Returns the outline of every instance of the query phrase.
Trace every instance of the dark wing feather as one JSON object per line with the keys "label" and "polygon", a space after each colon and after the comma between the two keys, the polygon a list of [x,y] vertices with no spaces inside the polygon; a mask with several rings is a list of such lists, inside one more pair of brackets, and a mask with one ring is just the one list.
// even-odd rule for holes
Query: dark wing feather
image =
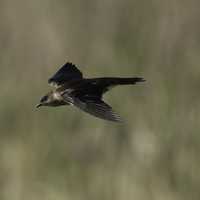
{"label": "dark wing feather", "polygon": [[56,86],[59,86],[63,84],[68,81],[76,79],[82,79],[82,74],[80,70],[79,69],[78,70],[76,66],[71,63],[68,62],[60,68],[48,81],[48,83]]}
{"label": "dark wing feather", "polygon": [[[72,104],[82,110],[96,117],[106,120],[117,122],[122,122],[122,121],[119,115],[114,112],[110,106],[100,99],[93,97],[84,96],[80,98],[76,97],[70,98],[73,100]],[[65,100],[65,97],[67,101],[69,101],[69,97],[64,95],[63,96]]]}

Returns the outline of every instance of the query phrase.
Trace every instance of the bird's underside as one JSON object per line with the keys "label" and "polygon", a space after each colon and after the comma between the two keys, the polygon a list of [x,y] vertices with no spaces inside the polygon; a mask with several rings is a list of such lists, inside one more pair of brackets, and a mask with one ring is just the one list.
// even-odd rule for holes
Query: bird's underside
{"label": "bird's underside", "polygon": [[48,96],[55,96],[55,97],[46,97],[53,100],[49,100],[49,103],[45,102],[47,106],[53,106],[53,102],[55,99],[56,95],[58,96],[56,106],[59,106],[59,100],[61,105],[65,104],[70,104],[75,106],[80,109],[96,117],[106,120],[118,122],[122,121],[119,115],[113,111],[111,107],[106,103],[102,99],[103,94],[113,87],[117,85],[122,85],[135,84],[138,82],[142,82],[145,80],[139,77],[127,78],[119,78],[111,77],[97,78],[87,79],[83,78],[82,73],[71,63],[67,63],[59,69],[48,81],[48,83],[56,87],[56,90]]}

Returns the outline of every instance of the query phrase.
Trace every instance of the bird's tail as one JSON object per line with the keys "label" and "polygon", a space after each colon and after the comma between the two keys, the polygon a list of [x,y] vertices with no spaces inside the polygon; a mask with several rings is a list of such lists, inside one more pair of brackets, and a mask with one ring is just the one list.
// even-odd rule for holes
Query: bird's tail
{"label": "bird's tail", "polygon": [[113,85],[123,85],[136,84],[138,82],[144,82],[145,80],[143,78],[139,77],[135,77],[131,78],[111,78],[110,80],[110,84]]}
{"label": "bird's tail", "polygon": [[129,85],[136,84],[138,82],[143,82],[146,80],[143,78],[139,77],[125,78],[111,77],[107,77],[105,78],[99,78],[98,81],[103,85],[106,87],[120,85]]}

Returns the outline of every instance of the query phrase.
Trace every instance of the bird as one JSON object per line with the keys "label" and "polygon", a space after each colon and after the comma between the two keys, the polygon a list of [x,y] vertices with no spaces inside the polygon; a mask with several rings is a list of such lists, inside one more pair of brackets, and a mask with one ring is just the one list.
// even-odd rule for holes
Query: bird
{"label": "bird", "polygon": [[55,87],[55,89],[49,92],[41,98],[39,104],[36,105],[36,109],[42,106],[47,106],[54,107],[68,105],[74,106],[98,118],[110,121],[117,122],[122,122],[121,117],[114,111],[113,111],[112,107],[103,101],[103,95],[113,87],[119,85],[133,85],[139,82],[143,82],[146,80],[141,77],[132,77],[128,78],[114,77],[87,78],[84,78],[82,73],[72,62],[66,62],[51,78],[47,79],[49,84]]}

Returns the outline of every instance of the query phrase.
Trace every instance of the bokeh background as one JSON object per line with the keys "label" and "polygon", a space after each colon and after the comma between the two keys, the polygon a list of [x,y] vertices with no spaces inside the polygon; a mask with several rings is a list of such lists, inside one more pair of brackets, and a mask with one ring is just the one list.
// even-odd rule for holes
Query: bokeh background
{"label": "bokeh background", "polygon": [[[17,0],[0,0],[0,200],[7,200],[102,200],[130,200],[134,199],[147,200],[177,200],[200,199],[200,49],[200,1],[194,0],[170,0],[166,1],[154,0],[56,0]],[[86,77],[109,76],[140,76],[145,78],[147,82],[133,86],[119,87],[106,94],[105,98],[122,117],[126,122],[122,124],[113,123],[94,118],[71,107],[49,108],[35,109],[35,105],[44,94],[51,89],[46,80],[66,61],[70,61],[76,64]]]}

